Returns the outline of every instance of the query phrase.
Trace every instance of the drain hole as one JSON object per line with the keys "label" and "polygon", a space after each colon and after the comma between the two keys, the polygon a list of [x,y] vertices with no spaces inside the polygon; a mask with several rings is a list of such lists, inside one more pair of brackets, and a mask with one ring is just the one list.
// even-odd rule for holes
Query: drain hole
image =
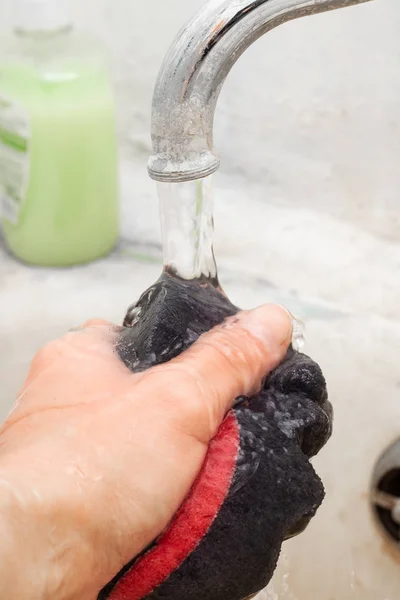
{"label": "drain hole", "polygon": [[372,500],[377,518],[391,538],[398,544],[400,540],[400,468],[393,468],[382,476],[377,483],[377,488],[372,496]]}
{"label": "drain hole", "polygon": [[379,482],[378,487],[381,491],[397,497],[400,499],[400,468],[394,468],[382,477],[381,481]]}

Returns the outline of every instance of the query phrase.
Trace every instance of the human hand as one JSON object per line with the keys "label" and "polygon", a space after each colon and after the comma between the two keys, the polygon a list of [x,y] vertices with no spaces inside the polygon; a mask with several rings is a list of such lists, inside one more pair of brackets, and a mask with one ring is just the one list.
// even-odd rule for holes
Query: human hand
{"label": "human hand", "polygon": [[0,596],[9,599],[94,600],[102,587],[128,562],[164,530],[186,496],[202,465],[208,446],[235,397],[257,391],[262,378],[282,361],[290,342],[292,328],[289,314],[279,307],[269,306],[242,313],[201,337],[192,347],[174,360],[139,374],[132,374],[119,359],[114,347],[120,328],[102,321],[92,321],[45,347],[35,358],[16,405],[0,432],[0,529],[4,531],[0,548]]}

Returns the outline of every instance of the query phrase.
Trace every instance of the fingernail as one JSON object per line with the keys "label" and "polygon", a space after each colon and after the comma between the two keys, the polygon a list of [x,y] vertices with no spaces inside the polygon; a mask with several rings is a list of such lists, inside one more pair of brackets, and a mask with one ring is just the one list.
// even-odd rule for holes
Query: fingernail
{"label": "fingernail", "polygon": [[288,310],[281,306],[277,305],[264,305],[250,311],[246,311],[239,314],[238,318],[241,326],[247,329],[251,334],[259,339],[270,348],[274,347],[278,348],[286,344],[289,345],[293,331],[293,319]]}

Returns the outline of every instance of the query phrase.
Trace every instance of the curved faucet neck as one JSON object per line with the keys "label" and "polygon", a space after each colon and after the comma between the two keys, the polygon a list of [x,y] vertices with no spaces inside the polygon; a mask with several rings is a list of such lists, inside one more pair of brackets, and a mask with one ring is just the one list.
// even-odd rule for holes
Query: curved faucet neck
{"label": "curved faucet neck", "polygon": [[157,80],[153,97],[152,114],[152,138],[153,152],[148,165],[150,175],[154,180],[172,182],[188,181],[208,176],[219,168],[219,159],[213,147],[213,126],[215,109],[221,88],[230,70],[244,51],[264,33],[290,20],[305,16],[363,3],[370,0],[210,0],[179,33],[165,58]]}

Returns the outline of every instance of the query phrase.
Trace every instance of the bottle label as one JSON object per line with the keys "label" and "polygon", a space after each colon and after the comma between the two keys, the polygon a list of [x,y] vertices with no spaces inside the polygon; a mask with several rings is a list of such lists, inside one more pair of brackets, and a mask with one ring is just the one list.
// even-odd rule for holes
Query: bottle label
{"label": "bottle label", "polygon": [[28,115],[19,105],[0,93],[0,216],[16,225],[26,195],[29,177],[29,167],[30,131]]}

